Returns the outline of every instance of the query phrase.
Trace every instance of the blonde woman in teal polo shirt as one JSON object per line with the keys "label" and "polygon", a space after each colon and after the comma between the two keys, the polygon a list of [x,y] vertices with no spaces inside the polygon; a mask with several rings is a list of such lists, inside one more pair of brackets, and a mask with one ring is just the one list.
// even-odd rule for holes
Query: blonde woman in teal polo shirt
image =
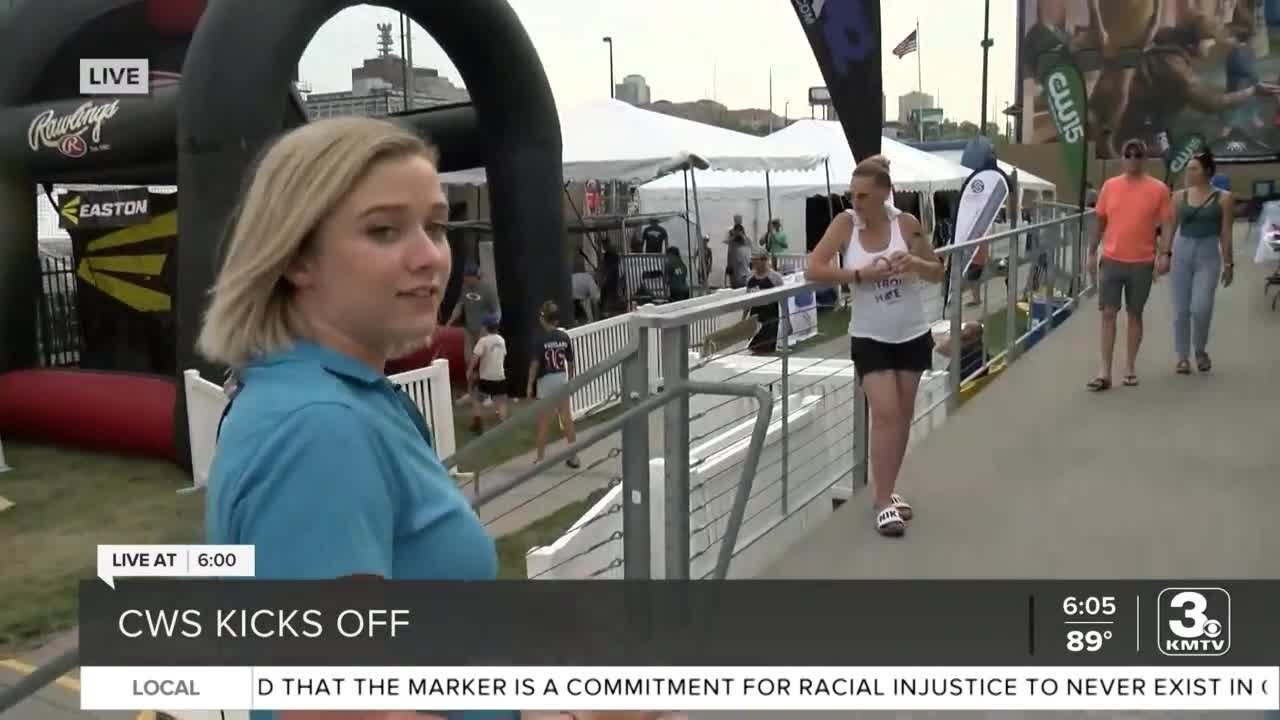
{"label": "blonde woman in teal polo shirt", "polygon": [[[257,578],[324,579],[366,575],[388,579],[492,580],[497,576],[495,545],[427,441],[426,425],[414,406],[382,373],[387,360],[423,343],[433,330],[452,263],[445,228],[448,210],[436,166],[436,153],[417,137],[387,122],[368,118],[338,118],[309,123],[283,136],[263,155],[243,199],[198,344],[203,355],[232,369],[236,388],[210,472],[206,524],[209,543],[254,544]],[[289,720],[349,718],[392,720],[430,717],[408,712],[289,713]],[[519,712],[446,714],[450,717],[518,718]]]}

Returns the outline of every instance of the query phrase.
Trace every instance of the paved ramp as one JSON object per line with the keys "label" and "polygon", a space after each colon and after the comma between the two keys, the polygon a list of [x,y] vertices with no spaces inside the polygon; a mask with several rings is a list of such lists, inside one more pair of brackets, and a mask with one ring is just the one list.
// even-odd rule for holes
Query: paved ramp
{"label": "paved ramp", "polygon": [[[1096,301],[1089,298],[1074,316],[963,407],[906,458],[899,487],[918,511],[905,539],[881,539],[873,530],[869,491],[861,493],[766,571],[766,578],[1049,578],[1280,577],[1280,327],[1280,312],[1272,312],[1261,288],[1268,269],[1251,264],[1252,249],[1241,242],[1235,284],[1219,293],[1209,349],[1215,363],[1211,374],[1174,375],[1169,278],[1162,278],[1154,288],[1146,313],[1146,337],[1139,358],[1140,387],[1121,387],[1122,361],[1116,361],[1114,388],[1096,395],[1083,388],[1096,371],[1099,324]],[[1115,357],[1123,358],[1123,319]]]}

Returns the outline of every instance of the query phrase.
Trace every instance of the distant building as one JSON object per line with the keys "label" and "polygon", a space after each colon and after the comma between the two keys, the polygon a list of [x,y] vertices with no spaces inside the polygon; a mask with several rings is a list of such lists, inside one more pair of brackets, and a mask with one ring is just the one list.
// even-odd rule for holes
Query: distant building
{"label": "distant building", "polygon": [[615,98],[633,105],[642,106],[650,104],[651,100],[650,88],[643,76],[635,74],[625,76],[623,81],[615,86]]}
{"label": "distant building", "polygon": [[470,101],[469,94],[465,89],[456,87],[448,78],[442,77],[436,69],[420,67],[408,68],[404,59],[392,53],[391,23],[379,23],[378,57],[364,59],[362,65],[351,69],[351,90],[325,93],[311,93],[306,96],[306,106],[309,117],[314,118],[347,115],[384,115],[405,110],[405,85],[406,75],[411,89],[408,94],[413,109]]}
{"label": "distant building", "polygon": [[905,124],[909,124],[913,113],[923,109],[929,109],[934,108],[934,98],[930,94],[913,91],[899,96],[898,103],[899,107],[898,118],[898,122]]}

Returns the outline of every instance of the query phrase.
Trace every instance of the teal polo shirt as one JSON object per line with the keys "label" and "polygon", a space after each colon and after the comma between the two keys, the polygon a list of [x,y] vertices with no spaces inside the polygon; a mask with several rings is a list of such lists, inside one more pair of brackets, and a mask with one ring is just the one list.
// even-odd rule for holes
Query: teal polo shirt
{"label": "teal polo shirt", "polygon": [[[209,544],[254,544],[256,577],[268,579],[328,579],[356,575],[374,575],[393,580],[494,580],[498,567],[494,542],[424,436],[410,402],[387,377],[357,360],[311,342],[304,341],[250,365],[241,373],[241,388],[224,420],[209,475],[205,525]],[[466,717],[512,717],[507,715],[466,713]],[[255,711],[253,720],[266,720],[272,713]]]}

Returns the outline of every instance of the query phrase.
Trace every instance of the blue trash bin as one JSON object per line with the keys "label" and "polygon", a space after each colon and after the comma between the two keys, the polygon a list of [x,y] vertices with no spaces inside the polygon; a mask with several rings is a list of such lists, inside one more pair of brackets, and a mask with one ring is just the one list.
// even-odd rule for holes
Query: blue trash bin
{"label": "blue trash bin", "polygon": [[[1044,298],[1033,298],[1030,304],[1030,321],[1033,326],[1048,321],[1050,328],[1055,328],[1061,325],[1071,314],[1071,308],[1067,307],[1067,299],[1056,296],[1051,303]],[[1025,349],[1030,349],[1043,338],[1046,331],[1045,326],[1041,325],[1030,332],[1025,343]]]}

